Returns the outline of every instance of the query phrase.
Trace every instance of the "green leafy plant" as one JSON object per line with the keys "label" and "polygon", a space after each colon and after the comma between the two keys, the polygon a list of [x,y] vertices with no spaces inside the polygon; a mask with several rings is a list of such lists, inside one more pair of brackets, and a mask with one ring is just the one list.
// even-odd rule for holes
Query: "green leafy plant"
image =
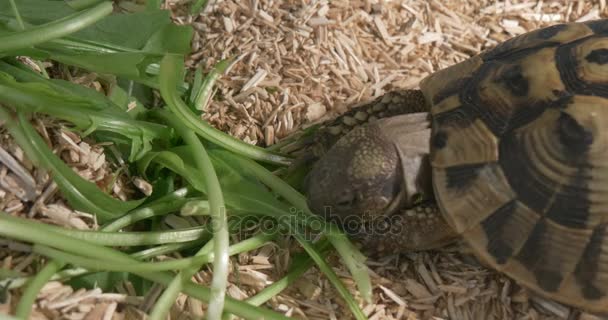
{"label": "green leafy plant", "polygon": [[[39,223],[0,212],[0,237],[31,243],[33,252],[50,259],[38,274],[29,277],[6,270],[0,284],[12,288],[25,287],[16,312],[17,318],[27,318],[39,290],[51,279],[86,287],[97,285],[110,291],[114,282],[127,279],[140,282],[142,291],[155,282],[166,287],[150,314],[151,319],[164,319],[180,291],[208,303],[207,319],[219,319],[229,314],[251,319],[282,319],[286,317],[259,306],[284,289],[314,264],[326,275],[358,320],[366,318],[358,304],[324,258],[334,248],[352,273],[363,299],[370,300],[371,286],[363,256],[337,227],[312,214],[303,196],[271,171],[291,164],[291,158],[276,151],[248,144],[217,130],[201,119],[216,80],[232,61],[222,61],[203,77],[203,70],[196,70],[193,84],[184,82],[184,58],[189,52],[192,28],[171,24],[168,12],[158,10],[158,2],[150,1],[144,11],[126,13],[113,12],[109,1],[89,0],[56,1],[46,0],[21,0],[0,3],[0,117],[11,136],[37,166],[48,171],[69,204],[75,209],[93,214],[104,225],[97,231],[80,231]],[[79,176],[54,153],[31,124],[30,119],[42,115],[61,120],[65,128],[113,146],[116,165],[126,172],[143,176],[154,185],[154,193],[148,197],[141,195],[138,200],[121,201]],[[298,255],[286,276],[244,302],[225,297],[229,256],[256,249],[274,240],[279,236],[294,237],[306,252]],[[43,69],[38,73],[22,63],[17,56],[27,56],[41,66],[40,60],[49,60],[71,70],[99,73],[106,94],[60,79],[51,79]],[[231,234],[241,233],[244,221],[272,221],[274,228],[257,232],[236,243],[230,244]],[[193,283],[190,278],[207,263],[213,268],[213,279],[208,287]],[[189,216],[191,224],[172,228],[162,222],[169,215]],[[186,253],[195,251],[186,258],[158,262],[154,257],[174,253]],[[155,106],[150,98],[154,89],[160,92],[163,101]],[[204,1],[195,1],[191,10],[199,11]],[[307,234],[311,232],[319,236],[313,242]]]}

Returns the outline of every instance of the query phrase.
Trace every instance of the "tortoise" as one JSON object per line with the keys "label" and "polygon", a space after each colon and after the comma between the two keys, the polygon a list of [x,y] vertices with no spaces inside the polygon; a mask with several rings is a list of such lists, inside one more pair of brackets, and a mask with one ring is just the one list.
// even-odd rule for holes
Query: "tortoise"
{"label": "tortoise", "polygon": [[306,179],[304,188],[311,210],[318,214],[341,218],[342,225],[349,225],[351,216],[363,223],[347,230],[358,236],[363,244],[379,252],[434,249],[461,238],[469,245],[479,260],[542,296],[595,313],[608,313],[608,19],[579,23],[558,24],[517,36],[473,57],[430,75],[421,81],[419,90],[397,91],[355,109],[325,126],[318,136],[325,147]]}

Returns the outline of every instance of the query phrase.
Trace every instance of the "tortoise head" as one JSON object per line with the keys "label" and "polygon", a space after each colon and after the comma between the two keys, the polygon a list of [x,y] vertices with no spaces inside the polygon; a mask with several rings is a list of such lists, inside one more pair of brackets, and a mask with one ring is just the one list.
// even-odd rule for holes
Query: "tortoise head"
{"label": "tortoise head", "polygon": [[346,223],[350,218],[369,220],[377,217],[389,215],[402,207],[410,204],[421,195],[425,196],[431,193],[428,190],[430,176],[426,159],[428,155],[429,134],[428,123],[424,121],[424,126],[410,124],[411,118],[404,119],[400,116],[378,120],[356,128],[337,141],[319,160],[313,167],[307,178],[306,189],[309,205],[312,211],[327,218],[338,219]]}

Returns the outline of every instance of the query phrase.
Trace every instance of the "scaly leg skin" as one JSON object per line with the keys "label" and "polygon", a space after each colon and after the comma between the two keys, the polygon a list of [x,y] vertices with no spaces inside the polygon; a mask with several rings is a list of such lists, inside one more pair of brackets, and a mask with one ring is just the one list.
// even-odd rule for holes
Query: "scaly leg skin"
{"label": "scaly leg skin", "polygon": [[379,257],[389,254],[411,251],[415,251],[435,249],[442,247],[455,241],[458,237],[454,230],[450,227],[437,206],[434,202],[427,202],[417,205],[412,208],[402,209],[391,216],[378,219],[378,221],[372,221],[367,223],[357,231],[354,238],[361,245],[368,255]]}
{"label": "scaly leg skin", "polygon": [[309,171],[310,166],[320,158],[343,136],[354,129],[364,124],[373,122],[379,119],[405,114],[428,111],[429,107],[421,91],[417,90],[399,90],[390,92],[371,101],[361,103],[353,106],[351,110],[333,119],[321,124],[311,136],[300,136],[295,142],[287,144],[279,149],[283,153],[288,154],[296,159],[288,169],[285,178],[292,181],[297,188],[301,188],[297,172]]}
{"label": "scaly leg skin", "polygon": [[428,111],[429,108],[423,95],[420,90],[402,90],[389,92],[382,96],[372,101],[359,104],[354,106],[351,110],[324,124],[315,135],[316,144],[322,149],[315,151],[320,153],[315,155],[320,157],[340,138],[358,126],[375,121],[379,119],[405,114],[423,112]]}

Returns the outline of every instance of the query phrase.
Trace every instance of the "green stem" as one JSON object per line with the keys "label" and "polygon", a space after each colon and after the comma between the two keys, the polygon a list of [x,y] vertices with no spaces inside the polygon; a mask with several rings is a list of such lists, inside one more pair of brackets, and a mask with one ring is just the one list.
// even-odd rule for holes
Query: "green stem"
{"label": "green stem", "polygon": [[[201,226],[178,230],[159,231],[151,232],[112,232],[66,229],[61,227],[49,225],[31,220],[25,220],[20,223],[29,227],[28,232],[36,231],[37,232],[47,231],[55,234],[59,234],[87,242],[92,244],[106,246],[134,246],[149,245],[171,243],[180,243],[193,241],[208,235],[209,231],[207,226]],[[0,215],[0,223],[3,219],[7,219],[6,215]]]}
{"label": "green stem", "polygon": [[15,2],[15,0],[9,0],[13,11],[13,13],[20,29],[23,30],[25,29],[25,25],[20,14],[17,6]]}
{"label": "green stem", "polygon": [[143,260],[147,259],[161,255],[166,255],[175,252],[177,252],[199,246],[203,243],[209,242],[207,241],[209,240],[204,238],[193,241],[182,243],[176,243],[161,245],[139,251],[130,255],[137,260]]}
{"label": "green stem", "polygon": [[[255,162],[245,158],[232,156],[239,164],[239,166],[252,174],[262,182],[298,209],[307,214],[310,218],[319,220],[319,222],[324,223],[320,218],[312,213],[308,207],[306,198],[292,187],[279,178],[274,175],[262,166]],[[228,151],[222,150],[218,150],[217,153],[226,154],[225,157],[229,157]]]}
{"label": "green stem", "polygon": [[[174,302],[180,292],[183,291],[184,285],[189,282],[189,279],[200,269],[199,265],[195,266],[191,266],[180,271],[167,286],[163,293],[156,302],[156,304],[150,314],[149,320],[161,320],[166,318],[167,314]],[[213,242],[208,242],[194,255],[197,257],[211,254],[213,249]]]}
{"label": "green stem", "polygon": [[[294,258],[292,264],[292,269],[281,279],[266,287],[255,295],[247,299],[246,302],[256,306],[260,306],[274,297],[287,288],[296,280],[315,264],[314,260],[307,258],[301,259],[305,261],[300,262],[297,258]],[[322,243],[318,243],[317,247],[323,259],[327,253],[327,241],[323,241]]]}
{"label": "green stem", "polygon": [[[154,247],[133,253],[131,257],[138,260],[143,260],[152,258],[161,255],[165,255],[197,246],[208,241],[209,240],[198,240],[194,241],[162,245]],[[62,281],[84,275],[92,272],[83,268],[77,267],[70,269],[65,269],[54,274],[49,280],[56,281]],[[28,283],[33,277],[29,276],[10,275],[5,277],[4,280],[0,280],[0,287],[7,287],[10,289],[14,289],[22,287]],[[29,305],[33,305],[32,301]]]}
{"label": "green stem", "polygon": [[[228,254],[229,238],[225,205],[220,183],[210,158],[199,138],[193,132],[189,130],[174,116],[166,111],[162,110],[158,113],[164,117],[184,140],[192,152],[197,169],[203,173],[203,179],[206,187],[210,209],[210,213],[212,220],[213,244],[213,251],[215,257],[213,261],[213,276],[211,286],[212,297],[207,312],[207,319],[216,320],[221,319],[224,302],[225,293],[229,271],[229,258]],[[188,278],[193,276],[184,274]]]}
{"label": "green stem", "polygon": [[200,110],[205,111],[207,105],[210,99],[211,99],[213,86],[220,75],[223,74],[230,64],[230,60],[222,60],[216,64],[203,81],[194,101],[194,107]]}
{"label": "green stem", "polygon": [[[34,252],[63,262],[93,270],[115,271],[126,272],[153,272],[160,271],[179,270],[206,264],[214,260],[214,254],[210,252],[193,257],[156,262],[147,262],[125,263],[84,257],[48,247],[43,245],[36,244],[32,247]],[[272,235],[260,235],[245,240],[229,247],[228,254],[233,255],[248,251],[254,250],[263,246],[269,242],[274,236]],[[57,271],[54,271],[51,276]]]}
{"label": "green stem", "polygon": [[16,317],[20,319],[29,319],[31,311],[39,292],[54,274],[55,274],[64,267],[64,263],[57,261],[51,261],[32,278],[30,280],[20,299],[15,312]]}
{"label": "green stem", "polygon": [[30,47],[54,39],[63,37],[82,29],[95,23],[112,12],[113,7],[111,2],[104,2],[90,9],[75,13],[64,18],[50,22],[46,24],[34,27],[21,31],[8,34],[0,37],[0,52],[3,52]]}
{"label": "green stem", "polygon": [[208,0],[196,0],[196,1],[192,6],[190,12],[192,15],[196,15],[200,13],[205,7],[208,2]]}
{"label": "green stem", "polygon": [[[165,255],[198,246],[209,241],[206,239],[199,240],[183,243],[162,245],[136,252],[130,255],[133,258],[137,260],[143,260],[152,258],[161,255]],[[20,276],[20,274],[12,275],[5,275],[0,272],[0,278],[5,279],[0,281],[0,287],[7,287],[10,289],[14,289],[22,287],[28,283],[33,277],[29,276]],[[48,279],[50,280],[55,281],[62,281],[87,274],[92,272],[84,268],[76,267],[77,268],[65,269],[58,272]]]}
{"label": "green stem", "polygon": [[[30,225],[25,219],[13,217],[4,212],[0,211],[0,237],[10,238],[26,242],[42,244],[56,248],[60,248],[65,251],[83,256],[109,260],[126,263],[137,263],[138,261],[127,255],[119,251],[101,246],[91,244],[85,241],[81,241],[58,233],[45,230],[39,230],[33,232]],[[227,297],[225,303],[226,311],[247,319],[263,319],[278,320],[289,319],[284,316],[263,308],[255,307],[243,302]],[[183,286],[183,292],[188,295],[203,301],[209,301],[211,293],[208,288],[189,282]],[[136,274],[144,278],[167,286],[172,280],[174,276],[170,273],[164,272],[143,272],[137,271]]]}
{"label": "green stem", "polygon": [[[106,232],[119,230],[132,223],[150,216],[165,214],[172,211],[178,210],[187,200],[183,198],[187,195],[188,190],[184,188],[176,191],[151,203],[145,207],[137,209],[105,226],[101,230]],[[56,273],[63,268],[64,264],[57,261],[50,261],[46,266],[29,281],[16,309],[16,315],[20,318],[25,319],[29,318],[29,313],[38,293],[42,288],[51,278]],[[172,263],[179,266],[173,269],[178,269],[181,263],[176,260],[168,262],[166,268],[161,265],[157,265],[149,268],[150,271],[167,270],[171,270]],[[44,247],[47,249],[59,254],[57,255],[46,254],[44,251],[36,250],[38,248],[35,244],[34,250],[44,255],[64,261],[70,261],[67,259],[63,259],[58,255],[66,253],[50,248]],[[107,270],[116,270],[116,264],[108,263],[104,260],[96,259],[88,259],[93,261]],[[124,270],[118,269],[118,271],[136,271],[132,269],[128,270],[128,267],[137,266],[144,272],[149,265],[145,263],[129,264]],[[159,252],[158,248],[153,248],[155,252]],[[179,246],[183,244],[171,244]],[[77,265],[85,266],[85,263]],[[182,261],[181,266],[186,262]],[[201,264],[206,262],[200,261]]]}
{"label": "green stem", "polygon": [[365,315],[350,293],[332,269],[314,247],[303,237],[298,234],[294,234],[294,236],[317,265],[334,286],[342,297],[345,300],[356,319],[361,320],[368,319]]}
{"label": "green stem", "polygon": [[136,209],[123,216],[116,219],[104,226],[103,231],[117,231],[126,227],[136,222],[155,216],[165,215],[171,212],[178,211],[182,206],[190,201],[196,200],[196,198],[186,198],[189,190],[186,188],[182,188],[164,196],[146,205]]}
{"label": "green stem", "polygon": [[183,123],[186,126],[197,134],[213,143],[249,158],[273,164],[282,165],[290,165],[291,159],[277,154],[271,153],[259,147],[248,144],[216,129],[195,115],[182,100],[175,89],[175,84],[182,82],[179,75],[183,69],[183,56],[179,55],[166,54],[161,63],[161,71],[159,77],[161,95],[169,108]]}
{"label": "green stem", "polygon": [[92,6],[106,0],[70,0],[72,1],[67,1],[67,5],[71,7],[76,10],[81,10]]}

